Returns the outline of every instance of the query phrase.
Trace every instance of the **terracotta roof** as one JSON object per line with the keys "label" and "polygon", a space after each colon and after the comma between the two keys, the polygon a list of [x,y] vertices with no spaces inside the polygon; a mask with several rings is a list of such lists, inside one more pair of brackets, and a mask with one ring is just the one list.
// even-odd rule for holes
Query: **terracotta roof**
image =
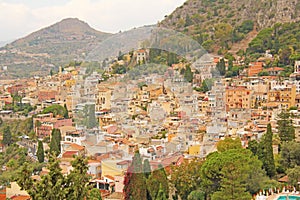
{"label": "terracotta roof", "polygon": [[120,165],[126,165],[132,162],[128,160],[125,160],[121,161],[115,164]]}
{"label": "terracotta roof", "polygon": [[280,182],[288,182],[288,176],[287,175],[283,177],[277,180]]}
{"label": "terracotta roof", "polygon": [[103,176],[111,180],[115,180],[115,178],[114,177],[109,175],[107,175]]}
{"label": "terracotta roof", "polygon": [[284,69],[285,68],[275,67],[271,67],[273,68],[268,68],[267,71],[283,71]]}
{"label": "terracotta roof", "polygon": [[89,165],[91,163],[101,163],[97,160],[88,160]]}
{"label": "terracotta roof", "polygon": [[70,146],[71,148],[79,151],[84,150],[85,147],[79,145],[74,143],[73,142]]}
{"label": "terracotta roof", "polygon": [[30,200],[30,196],[21,195],[19,196],[13,196],[9,199],[18,200]]}
{"label": "terracotta roof", "polygon": [[73,158],[73,155],[77,155],[78,153],[78,151],[65,151],[67,152],[63,153],[62,157],[65,158]]}

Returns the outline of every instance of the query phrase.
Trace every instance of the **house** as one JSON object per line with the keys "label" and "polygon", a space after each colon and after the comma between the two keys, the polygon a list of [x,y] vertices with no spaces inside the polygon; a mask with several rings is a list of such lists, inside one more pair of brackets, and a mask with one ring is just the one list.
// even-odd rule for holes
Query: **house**
{"label": "house", "polygon": [[249,62],[248,75],[249,77],[253,76],[257,76],[262,70],[263,72],[263,62],[251,62],[250,64]]}
{"label": "house", "polygon": [[40,90],[38,93],[38,101],[41,102],[48,100],[55,100],[56,94],[57,96],[57,91],[51,90]]}
{"label": "house", "polygon": [[20,94],[24,94],[25,92],[25,88],[28,86],[25,84],[17,84],[12,86],[11,86],[7,88],[7,90],[11,95]]}
{"label": "house", "polygon": [[250,90],[245,87],[240,86],[236,87],[226,88],[226,109],[228,110],[236,108],[250,109],[251,107],[251,90]]}
{"label": "house", "polygon": [[270,67],[272,68],[268,68],[267,71],[268,72],[270,76],[277,76],[282,72],[284,71],[284,68],[276,67]]}
{"label": "house", "polygon": [[145,63],[147,58],[147,51],[144,49],[140,49],[136,51],[136,62],[139,63]]}
{"label": "house", "polygon": [[124,170],[119,168],[118,169],[117,163],[118,163],[123,160],[121,160],[105,159],[107,160],[102,160],[101,163],[102,177],[109,175],[112,176],[118,175],[122,175],[124,172]]}
{"label": "house", "polygon": [[294,69],[294,73],[299,74],[300,72],[300,61],[295,61]]}
{"label": "house", "polygon": [[100,178],[101,176],[101,165],[100,161],[96,160],[88,160],[88,170],[87,172],[90,176],[91,174],[93,178]]}
{"label": "house", "polygon": [[[29,194],[24,190],[22,190],[20,186],[16,183],[18,182],[11,182],[9,187],[6,187],[6,198],[12,199],[29,200],[30,198]],[[21,198],[18,198],[19,197]]]}
{"label": "house", "polygon": [[296,100],[296,87],[295,85],[291,85],[287,87],[275,88],[268,92],[268,103],[272,103],[278,107],[287,109],[293,106],[295,106]]}
{"label": "house", "polygon": [[62,154],[66,153],[65,156],[80,155],[85,155],[86,149],[85,151],[85,147],[74,143],[66,142],[61,142],[61,150]]}
{"label": "house", "polygon": [[53,129],[55,128],[57,129],[64,126],[72,126],[72,119],[56,118],[54,118],[52,113],[48,113],[50,114],[40,114],[33,118],[34,129],[36,134],[40,137],[50,136]]}

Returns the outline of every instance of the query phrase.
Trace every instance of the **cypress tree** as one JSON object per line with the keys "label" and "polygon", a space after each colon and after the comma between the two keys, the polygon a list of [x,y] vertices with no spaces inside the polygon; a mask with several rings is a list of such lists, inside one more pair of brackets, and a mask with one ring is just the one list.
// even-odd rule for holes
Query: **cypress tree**
{"label": "cypress tree", "polygon": [[216,67],[221,76],[224,76],[226,72],[226,68],[224,59],[222,59],[217,63]]}
{"label": "cypress tree", "polygon": [[64,118],[67,119],[69,118],[68,110],[66,104],[64,104]]}
{"label": "cypress tree", "polygon": [[158,194],[156,198],[156,200],[167,200],[167,197],[165,191],[164,192],[161,182],[159,185],[159,189]]}
{"label": "cypress tree", "polygon": [[144,162],[143,171],[146,178],[148,179],[149,175],[150,177],[151,171],[151,167],[148,159],[145,159]]}
{"label": "cypress tree", "polygon": [[158,169],[152,172],[147,181],[147,188],[149,192],[152,199],[156,199],[158,196],[160,188],[159,188],[161,184],[162,189],[165,193],[166,197],[168,197],[169,191],[168,181],[164,168],[160,164],[159,169]]}
{"label": "cypress tree", "polygon": [[277,121],[278,125],[278,131],[280,139],[282,142],[293,141],[295,138],[295,130],[293,126],[292,121],[290,118],[290,113],[286,112],[282,112],[278,115],[280,119]]}
{"label": "cypress tree", "polygon": [[39,163],[45,162],[44,161],[44,150],[42,141],[38,141],[38,145],[37,156]]}
{"label": "cypress tree", "polygon": [[10,130],[10,126],[6,126],[3,133],[3,138],[2,143],[5,145],[10,146],[8,145],[12,144],[12,135]]}
{"label": "cypress tree", "polygon": [[124,188],[125,200],[136,200],[147,199],[147,194],[146,181],[145,177],[143,173],[143,167],[142,160],[139,153],[137,151],[134,156],[131,164],[126,173],[124,181]]}
{"label": "cypress tree", "polygon": [[186,66],[184,73],[184,78],[186,81],[191,83],[193,80],[193,72],[191,71],[191,67],[190,66]]}
{"label": "cypress tree", "polygon": [[272,131],[271,126],[269,123],[267,126],[267,131],[264,135],[261,142],[259,144],[258,154],[258,158],[262,161],[263,165],[263,170],[264,168],[267,173],[267,174],[269,177],[273,177],[275,174],[275,165],[273,152],[272,141],[273,135]]}
{"label": "cypress tree", "polygon": [[55,127],[52,131],[51,136],[50,147],[50,151],[51,153],[55,153],[56,157],[57,156],[61,153],[61,148],[60,144],[61,140],[61,133],[59,129],[55,129]]}

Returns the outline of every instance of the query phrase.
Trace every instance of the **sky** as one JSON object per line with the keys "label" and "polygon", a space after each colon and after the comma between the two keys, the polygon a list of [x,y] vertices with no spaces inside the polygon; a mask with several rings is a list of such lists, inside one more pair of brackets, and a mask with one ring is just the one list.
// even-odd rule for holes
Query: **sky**
{"label": "sky", "polygon": [[24,37],[30,33],[58,22],[65,18],[74,17],[86,22],[93,28],[100,31],[115,33],[128,30],[145,25],[154,24],[164,19],[164,16],[169,14],[186,1],[184,0],[0,0],[0,41],[8,41]]}

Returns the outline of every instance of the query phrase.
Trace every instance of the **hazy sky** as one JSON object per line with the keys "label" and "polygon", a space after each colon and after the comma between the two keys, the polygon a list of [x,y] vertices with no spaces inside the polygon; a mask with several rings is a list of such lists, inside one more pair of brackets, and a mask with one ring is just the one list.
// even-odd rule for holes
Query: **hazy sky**
{"label": "hazy sky", "polygon": [[132,28],[156,23],[164,18],[164,16],[169,14],[177,7],[183,4],[186,0],[0,0],[0,41],[6,41],[23,37],[32,32],[50,25],[68,17],[76,17],[86,22],[92,27],[98,30],[108,32],[115,32],[127,30]]}

